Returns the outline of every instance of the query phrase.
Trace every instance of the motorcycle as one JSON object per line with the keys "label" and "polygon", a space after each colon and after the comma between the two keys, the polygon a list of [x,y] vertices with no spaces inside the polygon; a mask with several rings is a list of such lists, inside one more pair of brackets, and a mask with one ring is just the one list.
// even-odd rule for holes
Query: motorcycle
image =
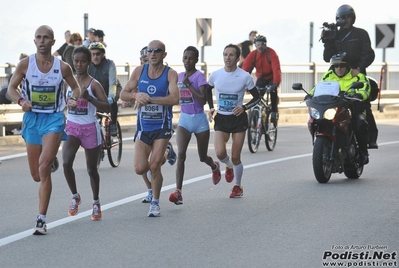
{"label": "motorcycle", "polygon": [[339,83],[334,81],[324,81],[318,83],[315,88],[313,96],[308,93],[303,87],[301,83],[295,83],[291,86],[295,90],[303,90],[307,95],[305,98],[309,113],[308,128],[312,137],[313,149],[313,154],[312,158],[314,175],[319,183],[327,183],[330,179],[332,173],[344,173],[347,178],[352,179],[356,179],[360,177],[363,172],[364,165],[361,160],[360,153],[357,141],[352,125],[352,114],[349,107],[354,101],[362,101],[356,97],[350,96],[349,92],[354,92],[354,90],[363,87],[363,83],[359,82],[354,82],[348,92],[341,92]]}

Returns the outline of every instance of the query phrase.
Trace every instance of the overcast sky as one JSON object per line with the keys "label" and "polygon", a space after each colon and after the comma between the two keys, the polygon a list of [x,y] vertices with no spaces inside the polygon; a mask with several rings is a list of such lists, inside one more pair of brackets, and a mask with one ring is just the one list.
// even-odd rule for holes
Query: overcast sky
{"label": "overcast sky", "polygon": [[[83,34],[85,13],[89,13],[89,27],[101,29],[105,32],[105,40],[107,44],[107,57],[119,64],[127,62],[137,65],[140,49],[154,39],[159,39],[165,43],[168,54],[165,60],[170,64],[181,63],[182,52],[189,45],[197,46],[196,25],[196,18],[212,18],[212,46],[206,46],[204,56],[206,62],[215,64],[222,63],[222,50],[228,43],[238,43],[246,39],[250,30],[256,30],[267,37],[269,46],[276,50],[282,64],[295,63],[306,63],[310,60],[322,63],[322,44],[319,40],[322,22],[334,22],[336,9],[342,4],[350,4],[355,9],[357,17],[355,26],[366,29],[369,33],[376,56],[375,62],[383,62],[382,48],[375,48],[375,24],[395,24],[399,28],[399,14],[392,1],[384,0],[376,1],[373,6],[365,3],[370,1],[358,0],[333,4],[318,0],[290,1],[251,1],[258,4],[249,4],[245,7],[241,6],[242,1],[232,1],[227,4],[223,1],[206,0],[193,2],[178,0],[163,1],[159,0],[144,1],[100,0],[96,1],[80,0],[33,0],[8,1],[0,10],[0,63],[17,63],[20,52],[34,53],[36,49],[33,42],[34,33],[38,26],[45,24],[53,28],[56,40],[53,50],[54,51],[65,42],[63,35],[66,29]],[[398,38],[396,37],[395,48],[386,48],[386,62],[399,62]],[[310,22],[314,22],[313,47],[310,51]],[[399,29],[395,30],[398,36]]]}

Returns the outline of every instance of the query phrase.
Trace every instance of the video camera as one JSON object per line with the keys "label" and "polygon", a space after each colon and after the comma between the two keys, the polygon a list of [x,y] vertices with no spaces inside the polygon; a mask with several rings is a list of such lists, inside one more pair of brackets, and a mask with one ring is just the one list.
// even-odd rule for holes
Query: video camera
{"label": "video camera", "polygon": [[322,26],[322,41],[324,42],[335,39],[337,31],[337,27],[341,27],[345,25],[346,19],[345,21],[345,17],[337,17],[336,25],[335,23],[332,23],[324,22]]}

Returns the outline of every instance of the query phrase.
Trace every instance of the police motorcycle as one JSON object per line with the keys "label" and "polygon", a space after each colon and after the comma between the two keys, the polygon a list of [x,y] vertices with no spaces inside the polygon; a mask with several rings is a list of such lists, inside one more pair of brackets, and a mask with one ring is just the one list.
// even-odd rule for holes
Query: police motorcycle
{"label": "police motorcycle", "polygon": [[363,87],[363,82],[354,82],[348,92],[341,92],[339,82],[333,81],[324,81],[318,83],[315,88],[313,96],[308,93],[303,87],[301,83],[294,83],[291,87],[295,90],[302,90],[307,94],[305,98],[309,113],[308,128],[312,137],[313,149],[313,154],[312,158],[314,175],[316,179],[319,183],[328,183],[332,173],[344,173],[347,178],[356,179],[360,177],[363,171],[364,166],[354,131],[352,125],[352,114],[349,108],[353,102],[362,100],[351,96],[350,92]]}

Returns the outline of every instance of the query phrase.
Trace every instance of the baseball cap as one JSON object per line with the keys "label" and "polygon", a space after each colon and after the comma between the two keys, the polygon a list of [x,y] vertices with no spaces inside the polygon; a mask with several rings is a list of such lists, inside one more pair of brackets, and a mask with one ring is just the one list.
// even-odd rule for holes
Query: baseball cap
{"label": "baseball cap", "polygon": [[93,32],[93,34],[96,30],[94,28],[90,28],[86,31],[89,32]]}
{"label": "baseball cap", "polygon": [[105,35],[103,31],[98,29],[99,30],[95,30],[94,33],[94,35],[97,36],[101,37],[105,36]]}

